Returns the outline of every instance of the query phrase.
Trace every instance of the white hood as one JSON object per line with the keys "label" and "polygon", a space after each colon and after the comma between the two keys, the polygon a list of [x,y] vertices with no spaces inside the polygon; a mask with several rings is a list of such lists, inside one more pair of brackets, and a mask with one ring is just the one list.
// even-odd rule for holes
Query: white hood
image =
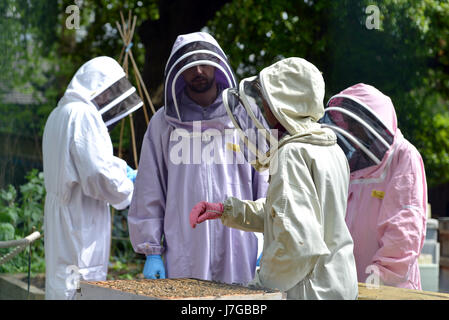
{"label": "white hood", "polygon": [[90,100],[98,93],[101,92],[126,75],[121,66],[112,58],[105,56],[97,57],[83,64],[78,70],[73,77],[67,88],[65,93],[59,104],[63,104],[65,99],[70,99],[70,103],[77,100],[93,105]]}
{"label": "white hood", "polygon": [[[140,108],[143,104],[135,89],[127,79],[124,70],[113,58],[102,56],[90,60],[81,66],[75,74],[69,84],[63,97],[57,105],[64,105],[71,102],[82,102],[92,106],[102,115],[103,120],[107,126],[110,126],[126,116]],[[99,106],[98,100],[103,100],[103,104]]]}

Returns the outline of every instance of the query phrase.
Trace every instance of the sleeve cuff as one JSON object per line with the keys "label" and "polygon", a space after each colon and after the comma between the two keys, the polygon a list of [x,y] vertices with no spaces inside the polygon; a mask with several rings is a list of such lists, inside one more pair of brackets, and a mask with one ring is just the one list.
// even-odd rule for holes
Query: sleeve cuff
{"label": "sleeve cuff", "polygon": [[231,198],[227,198],[223,203],[223,214],[232,214],[233,208]]}
{"label": "sleeve cuff", "polygon": [[223,212],[221,216],[221,220],[224,225],[226,225],[225,223],[229,215],[232,215],[233,209],[231,198],[227,198],[223,203]]}
{"label": "sleeve cuff", "polygon": [[131,191],[127,198],[123,201],[117,204],[111,204],[114,208],[118,210],[122,210],[129,206],[129,205],[131,202],[133,194],[133,191]]}
{"label": "sleeve cuff", "polygon": [[150,255],[162,255],[164,251],[164,248],[160,246],[156,246],[149,244],[151,243],[145,242],[147,243],[144,243],[137,245],[137,252],[138,252],[147,256]]}

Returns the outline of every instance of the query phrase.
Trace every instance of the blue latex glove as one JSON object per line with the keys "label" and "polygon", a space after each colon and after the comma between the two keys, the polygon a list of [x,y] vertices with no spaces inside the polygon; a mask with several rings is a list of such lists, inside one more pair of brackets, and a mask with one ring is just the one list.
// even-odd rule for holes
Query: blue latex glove
{"label": "blue latex glove", "polygon": [[144,278],[149,279],[165,279],[165,270],[164,265],[162,259],[160,255],[147,255],[146,260],[143,271]]}
{"label": "blue latex glove", "polygon": [[128,164],[127,166],[127,177],[134,183],[136,178],[137,172],[137,170],[132,169]]}
{"label": "blue latex glove", "polygon": [[257,268],[258,267],[260,266],[260,262],[262,255],[262,253],[261,253],[258,258],[256,264]]}

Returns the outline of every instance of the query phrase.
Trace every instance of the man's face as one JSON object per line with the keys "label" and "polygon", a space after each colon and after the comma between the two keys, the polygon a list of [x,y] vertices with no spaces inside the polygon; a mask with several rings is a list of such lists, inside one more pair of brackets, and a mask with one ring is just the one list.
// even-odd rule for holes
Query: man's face
{"label": "man's face", "polygon": [[276,126],[278,123],[278,121],[276,117],[272,113],[267,101],[264,98],[263,101],[263,107],[265,114],[265,118],[270,126],[272,128],[276,127]]}
{"label": "man's face", "polygon": [[215,67],[208,65],[198,65],[185,70],[182,74],[185,81],[190,90],[197,93],[203,93],[209,90],[213,85],[215,81]]}

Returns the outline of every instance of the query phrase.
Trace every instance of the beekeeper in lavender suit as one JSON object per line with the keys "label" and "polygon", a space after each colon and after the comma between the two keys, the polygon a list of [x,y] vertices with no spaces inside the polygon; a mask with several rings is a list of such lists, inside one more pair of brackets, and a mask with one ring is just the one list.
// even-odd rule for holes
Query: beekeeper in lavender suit
{"label": "beekeeper in lavender suit", "polygon": [[136,252],[147,256],[143,272],[145,278],[194,278],[232,283],[246,284],[254,277],[257,257],[263,246],[258,246],[257,234],[225,227],[218,221],[208,221],[193,231],[189,225],[189,213],[194,204],[205,199],[211,202],[219,202],[230,196],[236,196],[243,199],[254,200],[265,196],[267,185],[267,174],[259,174],[241,156],[238,134],[231,122],[222,103],[221,92],[226,88],[236,86],[235,77],[224,53],[214,38],[207,33],[199,32],[177,36],[165,69],[165,105],[152,118],[144,137],[133,199],[129,210],[128,219],[130,239]]}

